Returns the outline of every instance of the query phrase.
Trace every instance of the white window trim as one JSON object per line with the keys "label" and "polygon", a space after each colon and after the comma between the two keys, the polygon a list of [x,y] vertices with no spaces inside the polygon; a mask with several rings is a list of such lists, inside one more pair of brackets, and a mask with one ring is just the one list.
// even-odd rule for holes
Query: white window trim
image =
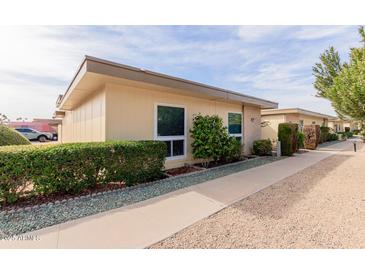
{"label": "white window trim", "polygon": [[[166,157],[166,160],[177,160],[186,159],[187,155],[187,140],[186,136],[187,132],[187,119],[186,106],[182,105],[171,104],[165,103],[155,103],[154,106],[154,140],[162,141],[166,141],[183,140],[184,142],[184,154],[182,155],[176,156]],[[174,136],[158,136],[157,127],[157,123],[158,121],[157,116],[158,106],[164,106],[182,108],[184,109],[184,135]],[[172,148],[173,142],[171,142],[171,151],[173,151]]]}
{"label": "white window trim", "polygon": [[304,120],[299,120],[299,123],[298,123],[301,133],[303,131],[304,125]]}
{"label": "white window trim", "polygon": [[[227,114],[227,126],[228,134],[233,137],[241,137],[241,145],[243,142],[243,114],[242,112],[234,111],[228,111]],[[241,116],[241,133],[235,134],[233,134],[229,133],[229,115],[230,113],[235,114],[240,114]]]}

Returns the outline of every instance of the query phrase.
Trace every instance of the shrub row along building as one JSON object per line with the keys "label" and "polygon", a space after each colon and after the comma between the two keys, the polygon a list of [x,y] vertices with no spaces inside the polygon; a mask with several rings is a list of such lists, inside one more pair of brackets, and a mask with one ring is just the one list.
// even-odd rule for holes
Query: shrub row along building
{"label": "shrub row along building", "polygon": [[[276,110],[278,103],[207,85],[146,70],[120,64],[92,57],[86,56],[64,95],[60,95],[57,101],[57,109],[54,117],[62,120],[58,128],[59,141],[63,143],[72,142],[84,142],[118,140],[160,140],[166,142],[168,149],[166,168],[171,168],[194,162],[191,149],[191,139],[189,131],[192,126],[192,121],[195,114],[211,115],[215,114],[221,117],[230,134],[242,143],[244,154],[250,154],[253,142],[259,139],[276,137],[275,129],[280,121],[290,121],[301,124],[315,123],[328,125],[330,119],[337,118],[299,109]],[[262,127],[262,120],[268,122],[266,127]]]}
{"label": "shrub row along building", "polygon": [[285,109],[277,109],[263,110],[261,111],[262,119],[262,133],[261,137],[264,139],[269,139],[276,140],[278,135],[278,125],[281,123],[295,123],[299,125],[299,130],[301,131],[305,125],[310,125],[329,126],[329,122],[333,119],[337,119],[336,117],[324,114],[303,109],[299,108],[287,108]]}

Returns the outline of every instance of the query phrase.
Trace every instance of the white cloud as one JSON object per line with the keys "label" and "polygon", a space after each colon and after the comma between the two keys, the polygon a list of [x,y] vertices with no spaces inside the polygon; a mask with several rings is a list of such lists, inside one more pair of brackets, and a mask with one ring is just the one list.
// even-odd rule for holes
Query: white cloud
{"label": "white cloud", "polygon": [[315,96],[316,92],[312,83],[313,80],[311,74],[311,61],[304,58],[298,57],[298,58],[289,62],[282,62],[272,63],[267,61],[260,64],[258,66],[254,71],[244,70],[232,77],[232,80],[242,83],[250,91],[255,92],[255,95],[270,100],[278,102],[280,108],[291,107],[299,107],[311,110],[334,115],[335,114],[330,104],[327,100],[319,98]]}
{"label": "white cloud", "polygon": [[254,25],[250,26],[240,26],[238,30],[238,35],[240,39],[246,42],[252,42],[257,41],[263,39],[268,39],[272,36],[275,36],[288,29],[292,27],[288,26],[263,26]]}
{"label": "white cloud", "polygon": [[[258,96],[279,102],[279,107],[302,107],[321,112],[331,114],[335,114],[329,101],[321,98],[315,97],[316,91],[313,86],[312,66],[317,62],[320,54],[330,45],[338,48],[341,53],[347,54],[350,46],[358,46],[356,39],[356,27],[352,26],[292,26],[285,29],[281,28],[272,31],[270,26],[252,35],[252,39],[250,40],[249,30],[254,31],[259,27],[250,28],[244,28],[249,41],[255,41],[241,51],[250,57],[245,66],[241,66],[237,73],[233,75],[231,79],[241,84],[245,89],[253,92]],[[280,39],[275,38],[282,35]]]}
{"label": "white cloud", "polygon": [[[298,104],[302,101],[314,103],[312,94],[316,94],[311,84],[311,66],[317,60],[320,53],[330,44],[337,46],[345,53],[348,47],[356,45],[358,39],[354,27],[330,26],[276,26],[204,27],[185,27],[177,28],[154,26],[145,27],[141,26],[71,27],[42,26],[44,27],[0,27],[1,42],[0,47],[0,112],[7,113],[12,119],[17,116],[38,117],[49,117],[54,110],[54,104],[58,94],[64,92],[84,55],[90,55],[179,76],[189,75],[190,79],[229,88],[245,90],[249,93],[279,102],[281,105],[289,100]],[[309,40],[311,45],[301,45]],[[330,40],[319,39],[326,37]]]}
{"label": "white cloud", "polygon": [[[74,74],[84,55],[89,55],[137,66],[143,66],[148,69],[162,68],[162,72],[168,73],[168,67],[183,68],[187,71],[194,65],[213,67],[227,65],[229,53],[234,54],[237,47],[231,40],[215,41],[188,41],[180,40],[164,27],[121,26],[99,27],[85,27],[81,26],[69,27],[44,26],[32,27],[0,27],[0,36],[4,38],[0,44],[0,93],[1,97],[0,104],[0,112],[7,108],[10,117],[15,119],[12,109],[8,107],[10,103],[15,105],[18,100],[26,97],[33,110],[34,116],[50,116],[54,109],[54,101],[59,93],[63,93]],[[39,100],[47,100],[45,104],[39,105]],[[24,110],[25,105],[21,105]]]}
{"label": "white cloud", "polygon": [[292,37],[296,39],[303,40],[309,40],[320,39],[337,35],[341,34],[353,28],[352,26],[301,26],[299,30],[292,33]]}

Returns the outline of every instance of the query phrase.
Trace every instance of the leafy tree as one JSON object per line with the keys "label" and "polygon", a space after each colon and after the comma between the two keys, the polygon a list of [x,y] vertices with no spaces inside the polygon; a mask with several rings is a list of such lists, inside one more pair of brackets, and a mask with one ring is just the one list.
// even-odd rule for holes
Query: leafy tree
{"label": "leafy tree", "polygon": [[320,55],[320,59],[321,63],[316,63],[313,69],[313,73],[316,78],[314,85],[318,92],[317,96],[328,98],[327,91],[333,84],[334,78],[338,76],[342,69],[342,66],[338,52],[333,48],[335,47],[331,47]]}
{"label": "leafy tree", "polygon": [[16,118],[16,121],[19,121],[24,122],[28,120],[28,118],[23,117],[20,117]]}
{"label": "leafy tree", "polygon": [[9,119],[5,114],[0,113],[0,126],[1,124],[5,124],[9,123],[10,120]]}
{"label": "leafy tree", "polygon": [[365,32],[363,26],[358,29],[364,47],[359,48],[352,48],[350,51],[350,59],[348,63],[341,63],[338,52],[332,47],[325,51],[320,57],[320,63],[316,63],[313,69],[313,74],[315,77],[314,87],[318,90],[316,95],[330,100],[338,115],[342,118],[350,117],[361,121],[365,121]]}
{"label": "leafy tree", "polygon": [[226,127],[224,127],[222,119],[218,115],[206,116],[199,114],[194,116],[192,129],[190,130],[191,136],[194,140],[192,143],[193,155],[196,159],[205,159],[204,165],[208,166],[210,159],[216,161],[221,160],[226,161],[231,160],[240,156],[241,148],[241,143],[229,135]]}

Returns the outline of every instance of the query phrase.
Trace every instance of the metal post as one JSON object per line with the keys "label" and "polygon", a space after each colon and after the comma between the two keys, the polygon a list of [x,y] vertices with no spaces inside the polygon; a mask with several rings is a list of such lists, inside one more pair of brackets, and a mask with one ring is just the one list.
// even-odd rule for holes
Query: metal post
{"label": "metal post", "polygon": [[356,141],[354,141],[353,144],[354,148],[354,152],[356,152]]}
{"label": "metal post", "polygon": [[281,141],[277,141],[277,157],[281,157]]}

